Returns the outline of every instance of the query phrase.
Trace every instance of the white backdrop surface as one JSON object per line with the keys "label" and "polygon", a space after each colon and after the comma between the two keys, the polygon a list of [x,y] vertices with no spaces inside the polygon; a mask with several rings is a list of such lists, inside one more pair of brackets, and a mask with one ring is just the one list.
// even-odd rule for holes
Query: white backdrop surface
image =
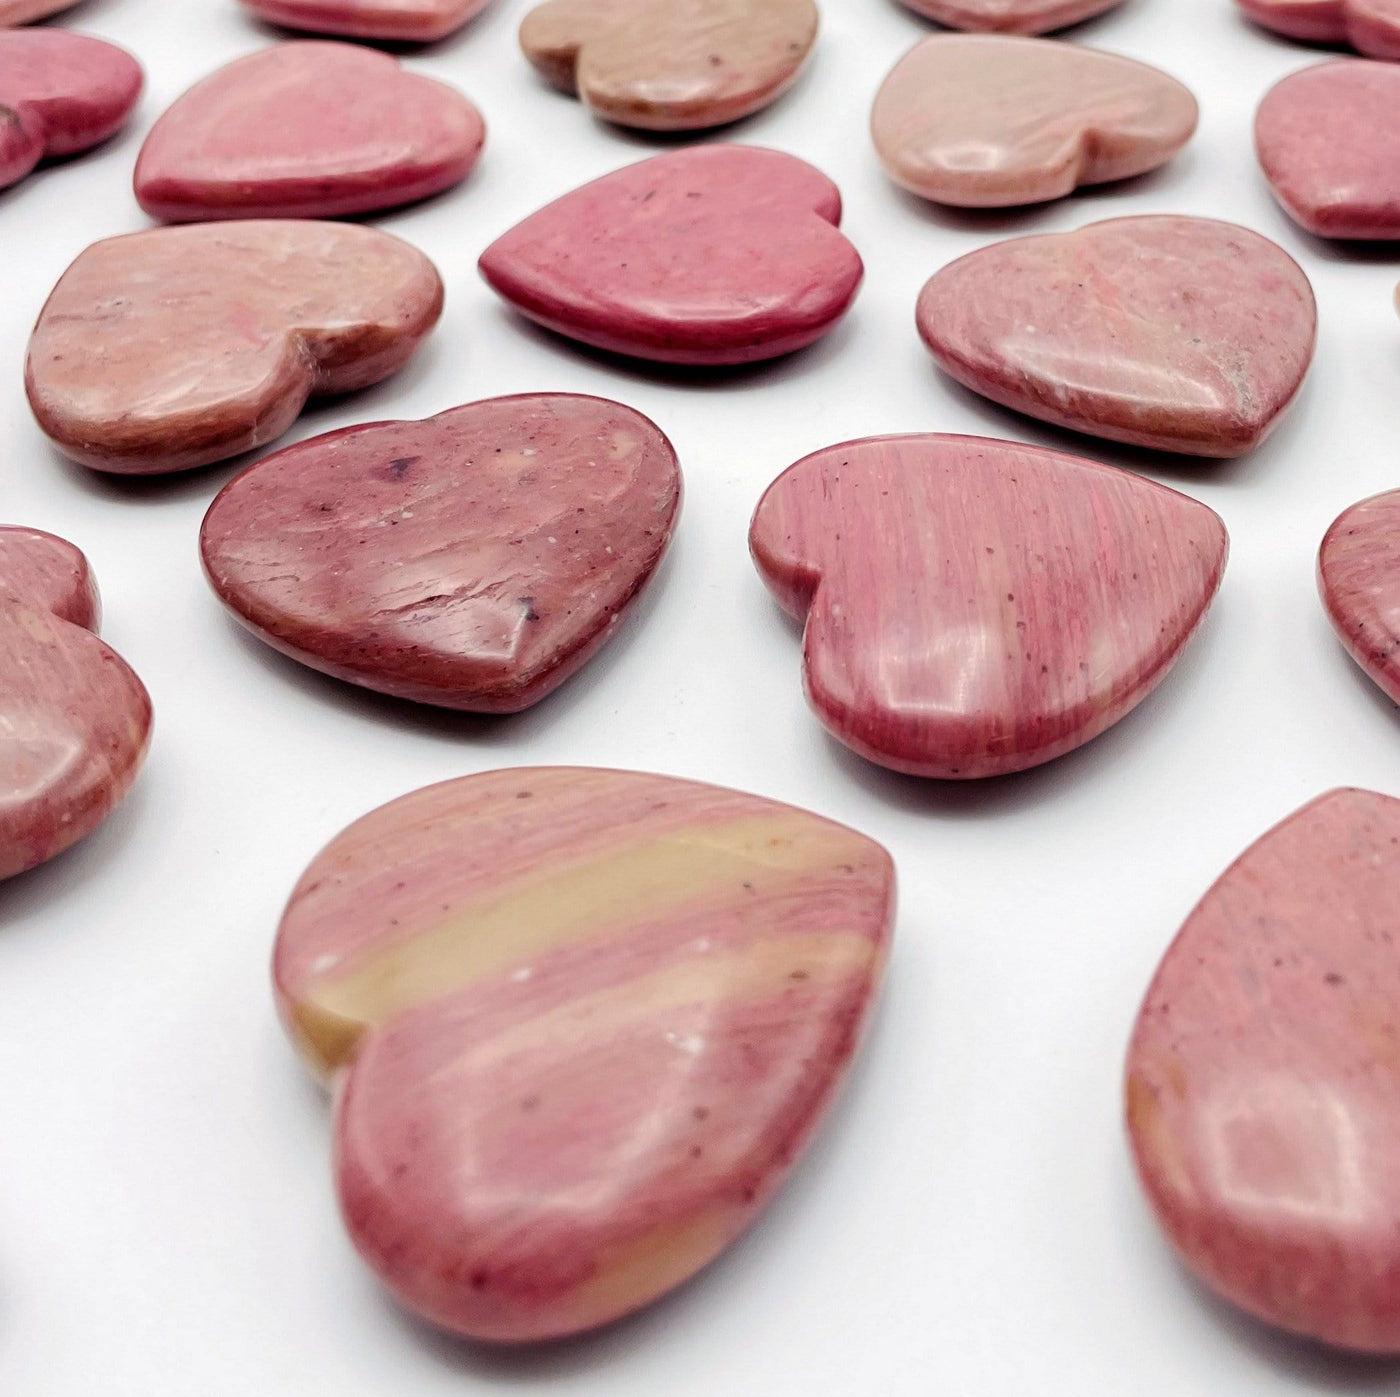
{"label": "white backdrop surface", "polygon": [[[399,379],[307,413],[287,442],[358,421],[427,414],[492,394],[561,389],[612,396],[654,417],[679,448],[689,492],[674,551],[624,633],[581,676],[527,715],[486,722],[378,700],[284,662],[226,621],[199,575],[195,539],[204,507],[238,465],[150,483],[111,481],[62,462],[31,422],[20,383],[26,335],[52,283],[89,241],[147,225],[128,187],[138,143],[163,107],[203,73],[274,38],[227,0],[87,0],[63,22],[124,44],[146,63],[150,87],[129,133],[0,196],[0,519],[58,531],[87,550],[104,589],[107,637],[145,678],[157,708],[156,742],[134,795],[102,831],[69,856],[0,888],[0,1392],[17,1397],[368,1397],[526,1391],[573,1397],[908,1397],[1400,1393],[1400,1368],[1344,1361],[1273,1337],[1213,1304],[1174,1267],[1138,1195],[1120,1129],[1119,1084],[1125,1038],[1155,962],[1197,897],[1248,842],[1313,795],[1347,782],[1400,794],[1400,718],[1335,644],[1315,597],[1314,550],[1342,507],[1400,482],[1400,325],[1390,304],[1400,253],[1328,247],[1296,230],[1273,205],[1252,158],[1251,113],[1272,81],[1320,56],[1248,28],[1227,0],[1133,0],[1073,38],[1158,63],[1191,85],[1204,106],[1199,137],[1169,168],[1140,180],[1013,216],[943,213],[901,194],[881,175],[865,127],[881,76],[929,27],[886,0],[827,0],[816,61],[787,99],[726,135],[809,158],[839,181],[869,277],[851,318],[814,350],[754,371],[708,378],[627,368],[529,329],[498,305],[473,268],[487,241],[550,198],[660,146],[599,124],[536,80],[513,40],[529,0],[500,0],[460,35],[407,61],[465,89],[491,127],[484,160],[464,188],[375,222],[423,247],[445,275],[448,308],[437,334]],[[421,784],[496,766],[537,763],[623,765],[728,783],[840,818],[886,843],[899,863],[903,900],[885,1001],[848,1093],[788,1189],[753,1232],[699,1280],[644,1315],[585,1340],[532,1353],[491,1353],[429,1334],[390,1305],[342,1237],[330,1189],[327,1107],[281,1038],[266,969],[282,901],[309,857],[352,818]],[[1223,514],[1233,555],[1215,612],[1174,674],[1140,710],[1085,750],[1023,777],[964,787],[924,783],[871,768],[824,737],[801,698],[797,642],[746,557],[746,522],[765,484],[801,454],[853,436],[919,430],[975,432],[1078,449],[1189,491]],[[1150,211],[1230,217],[1281,241],[1313,277],[1322,310],[1318,361],[1295,409],[1263,449],[1236,464],[1192,463],[1091,444],[982,403],[939,376],[913,330],[913,301],[927,275],[995,238]]]}

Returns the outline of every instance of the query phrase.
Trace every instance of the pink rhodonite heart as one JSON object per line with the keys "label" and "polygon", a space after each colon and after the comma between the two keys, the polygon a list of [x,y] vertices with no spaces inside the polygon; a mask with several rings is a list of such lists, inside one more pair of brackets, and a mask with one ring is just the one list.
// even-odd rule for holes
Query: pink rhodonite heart
{"label": "pink rhodonite heart", "polygon": [[127,122],[143,88],[143,72],[134,58],[116,45],[61,29],[0,29],[0,190],[19,181],[43,160],[69,156],[92,148],[116,133]]}
{"label": "pink rhodonite heart", "polygon": [[1321,546],[1318,569],[1321,594],[1328,616],[1343,644],[1364,672],[1391,698],[1400,703],[1400,491],[1391,491],[1362,501],[1345,511],[1331,526]]}
{"label": "pink rhodonite heart", "polygon": [[279,650],[323,672],[395,696],[476,712],[517,712],[537,702],[572,675],[608,641],[666,552],[680,504],[681,480],[675,452],[654,423],[625,407],[589,396],[543,394],[502,398],[460,407],[422,422],[380,423],[327,434],[266,458],[227,485],[209,511],[200,537],[205,570],[218,595],[240,620]]}
{"label": "pink rhodonite heart", "polygon": [[964,31],[1038,35],[1079,23],[1116,7],[1123,0],[902,0],[907,7],[948,27]]}
{"label": "pink rhodonite heart", "polygon": [[1285,36],[1311,42],[1330,44],[1348,44],[1362,54],[1379,59],[1400,59],[1400,0],[1237,0],[1244,13],[1255,22]]}
{"label": "pink rhodonite heart", "polygon": [[371,212],[423,199],[460,182],[477,162],[486,131],[478,110],[453,87],[405,71],[393,57],[350,43],[303,41],[282,43],[238,59],[189,89],[154,125],[139,156],[134,181],[137,200],[152,216],[172,223],[227,218],[320,218]]}
{"label": "pink rhodonite heart", "polygon": [[260,19],[301,31],[363,39],[419,43],[436,41],[459,29],[489,5],[490,0],[241,0],[242,4]]}
{"label": "pink rhodonite heart", "polygon": [[1126,472],[1058,452],[982,438],[928,435],[865,439],[825,449],[795,464],[767,490],[754,517],[749,540],[758,569],[782,606],[804,624],[804,678],[816,714],[835,737],[869,760],[910,774],[959,779],[997,775],[1036,766],[1078,747],[1116,723],[1163,679],[1202,620],[1221,582],[1228,540],[1219,517],[1195,500]]}
{"label": "pink rhodonite heart", "polygon": [[1395,1088],[1400,1036],[1400,802],[1383,795],[1340,789],[1310,804],[1260,839],[1223,875],[1188,919],[1158,970],[1138,1019],[1127,1061],[1127,1124],[1142,1181],[1164,1231],[1185,1264],[1213,1290],[1269,1324],[1348,1350],[1400,1354],[1400,1097]]}
{"label": "pink rhodonite heart", "polygon": [[119,657],[94,634],[99,618],[98,594],[85,558],[74,546],[51,535],[28,529],[0,526],[0,879],[12,877],[56,856],[95,830],[125,796],[145,755],[151,728],[151,702],[139,679]]}
{"label": "pink rhodonite heart", "polygon": [[102,471],[145,474],[170,472],[220,461],[275,439],[293,424],[311,394],[345,393],[378,382],[401,368],[441,315],[442,284],[432,263],[408,243],[369,228],[285,219],[163,228],[105,240],[87,248],[64,274],[44,307],[30,341],[26,381],[30,403],[41,428],[70,457]]}
{"label": "pink rhodonite heart", "polygon": [[1183,216],[1141,216],[1094,224],[1075,233],[1018,238],[970,253],[937,273],[925,287],[918,304],[918,329],[942,368],[962,384],[1003,405],[1067,428],[1144,447],[1212,457],[1236,456],[1257,447],[1295,396],[1311,363],[1317,332],[1316,304],[1308,278],[1290,256],[1264,237],[1232,224]]}
{"label": "pink rhodonite heart", "polygon": [[491,772],[424,789],[383,807],[348,828],[311,864],[291,898],[278,935],[274,972],[283,1022],[314,1066],[337,1077],[335,1167],[342,1210],[356,1248],[402,1302],[435,1323],[479,1339],[516,1342],[556,1338],[604,1324],[651,1302],[708,1264],[753,1221],[806,1147],[854,1056],[884,967],[894,909],[894,867],[879,844],[826,819],[749,795],[669,778],[613,771],[547,768]]}
{"label": "pink rhodonite heart", "polygon": [[1145,173],[1165,163],[1185,145],[1196,129],[1199,107],[1183,84],[1152,67],[1120,56],[1050,40],[999,35],[936,34],[915,46],[893,69],[876,96],[871,128],[877,150],[891,178],[911,192],[938,203],[968,207],[1016,206],[1061,198],[1081,186],[1103,183]]}
{"label": "pink rhodonite heart", "polygon": [[558,199],[499,238],[482,256],[479,269],[495,290],[524,314],[560,334],[599,348],[655,361],[690,364],[744,364],[786,354],[810,344],[832,329],[850,307],[864,274],[861,259],[839,229],[841,198],[835,184],[795,156],[755,147],[711,145],[685,148],[626,167]]}

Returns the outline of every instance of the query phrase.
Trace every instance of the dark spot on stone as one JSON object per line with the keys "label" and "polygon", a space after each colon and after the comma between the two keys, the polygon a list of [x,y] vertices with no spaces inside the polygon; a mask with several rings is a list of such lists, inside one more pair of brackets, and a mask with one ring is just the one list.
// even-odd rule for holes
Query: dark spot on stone
{"label": "dark spot on stone", "polygon": [[412,465],[421,460],[421,456],[407,456],[393,459],[387,463],[386,472],[389,479],[400,480],[404,479]]}

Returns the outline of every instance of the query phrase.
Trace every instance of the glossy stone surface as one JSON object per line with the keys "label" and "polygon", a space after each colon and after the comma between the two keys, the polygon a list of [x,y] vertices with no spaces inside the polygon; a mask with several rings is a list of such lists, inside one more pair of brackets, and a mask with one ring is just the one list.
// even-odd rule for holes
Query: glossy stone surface
{"label": "glossy stone surface", "polygon": [[1319,589],[1330,621],[1352,658],[1383,691],[1400,704],[1400,490],[1371,497],[1349,508],[1332,524],[1321,546],[1318,567]]}
{"label": "glossy stone surface", "polygon": [[840,231],[841,197],[835,185],[815,168],[790,155],[755,147],[711,145],[676,150],[618,170],[553,202],[498,239],[481,257],[479,270],[496,291],[528,317],[565,336],[599,348],[654,361],[704,365],[739,364],[772,358],[804,347],[831,330],[851,305],[864,274],[861,259]]}
{"label": "glossy stone surface", "polygon": [[910,191],[932,201],[960,207],[998,207],[1030,204],[1064,197],[1078,187],[1123,179],[1158,168],[1176,154],[1196,131],[1197,101],[1183,85],[1159,70],[1124,57],[1051,40],[997,35],[947,34],[927,38],[902,58],[882,85],[874,105],[871,133],[890,178]]}
{"label": "glossy stone surface", "polygon": [[146,752],[151,728],[151,701],[137,676],[95,633],[100,612],[97,590],[84,556],[69,543],[37,530],[0,526],[0,879],[9,878],[51,859],[95,830],[127,794]]}
{"label": "glossy stone surface", "polygon": [[79,0],[0,0],[0,28],[23,25],[47,18],[73,7]]}
{"label": "glossy stone surface", "polygon": [[547,0],[526,15],[519,34],[525,54],[546,79],[566,92],[575,93],[597,114],[623,126],[662,131],[702,129],[733,122],[770,104],[794,83],[815,42],[819,18],[814,0],[597,0]]}
{"label": "glossy stone surface", "polygon": [[757,1216],[808,1143],[856,1051],[886,957],[895,901],[893,864],[880,846],[841,825],[760,798],[659,776],[550,767],[486,773],[417,791],[348,828],[310,865],[287,906],[273,966],[283,1021],[313,1065],[336,1076],[336,1173],[342,1209],[356,1247],[401,1301],[433,1322],[478,1339],[517,1342],[555,1338],[609,1322],[652,1301],[705,1266]]}
{"label": "glossy stone surface", "polygon": [[1263,171],[1282,208],[1303,228],[1322,237],[1357,240],[1400,239],[1400,66],[1352,58],[1319,64],[1286,77],[1268,92],[1258,110],[1255,127],[1256,150]]}
{"label": "glossy stone surface", "polygon": [[1139,1172],[1159,1221],[1185,1264],[1208,1286],[1267,1323],[1342,1348],[1375,1353],[1400,1353],[1400,1095],[1395,1088],[1400,1056],[1400,801],[1365,791],[1341,789],[1308,805],[1256,843],[1219,880],[1186,922],[1150,988],[1132,1039],[1127,1068],[1127,1116]]}
{"label": "glossy stone surface", "polygon": [[1347,44],[1361,53],[1376,59],[1400,59],[1400,0],[1237,0],[1244,13],[1253,21],[1282,35],[1304,41],[1329,44]]}
{"label": "glossy stone surface", "polygon": [[947,266],[930,280],[919,299],[917,317],[920,333],[942,368],[962,384],[1005,406],[1073,430],[1145,447],[1210,457],[1237,456],[1258,446],[1299,390],[1312,358],[1317,332],[1316,304],[1308,279],[1296,262],[1273,242],[1237,225],[1183,216],[1142,216],[1097,223],[1073,233],[1025,237],[982,248]]}
{"label": "glossy stone surface", "polygon": [[1228,548],[1224,525],[1206,505],[1134,475],[1060,452],[974,437],[924,435],[873,438],[826,448],[796,463],[767,490],[754,516],[749,540],[757,567],[782,607],[804,624],[804,681],[810,703],[833,736],[872,762],[906,773],[950,779],[982,778],[1031,768],[1082,745],[1118,721],[1163,679],[1202,620],[1221,580]]}
{"label": "glossy stone surface", "polygon": [[60,280],[40,315],[29,346],[26,387],[38,424],[65,453],[93,468],[117,473],[158,474],[220,461],[273,440],[293,424],[311,394],[345,393],[378,382],[400,369],[440,317],[443,287],[431,262],[407,243],[369,228],[300,221],[248,221],[159,229],[100,241],[81,254]]}
{"label": "glossy stone surface", "polygon": [[456,31],[488,6],[491,0],[240,0],[246,8],[265,21],[306,32],[363,39],[421,43],[436,41]]}
{"label": "glossy stone surface", "polygon": [[172,105],[151,130],[136,164],[134,188],[142,208],[167,223],[233,218],[320,218],[366,213],[420,200],[458,184],[475,165],[485,138],[485,125],[477,109],[455,88],[404,70],[392,56],[349,43],[305,41],[282,43],[238,59],[195,85]]}
{"label": "glossy stone surface", "polygon": [[556,688],[605,644],[659,562],[669,542],[680,505],[681,479],[674,451],[655,424],[630,409],[598,398],[542,393],[462,406],[425,421],[381,423],[327,434],[265,458],[225,487],[205,518],[200,544],[206,573],[220,598],[244,624],[281,651],[319,670],[379,691],[444,707],[491,713],[520,712]]}
{"label": "glossy stone surface", "polygon": [[1123,0],[902,0],[906,7],[951,28],[963,31],[1039,35],[1074,25],[1117,7]]}
{"label": "glossy stone surface", "polygon": [[144,87],[141,67],[131,55],[113,44],[61,29],[0,30],[0,189],[15,184],[44,160],[73,155],[100,144],[125,125]]}

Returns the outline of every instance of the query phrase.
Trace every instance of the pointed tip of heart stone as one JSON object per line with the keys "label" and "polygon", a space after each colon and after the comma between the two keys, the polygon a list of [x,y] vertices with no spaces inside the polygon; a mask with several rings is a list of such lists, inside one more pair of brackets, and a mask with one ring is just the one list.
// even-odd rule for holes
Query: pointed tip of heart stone
{"label": "pointed tip of heart stone", "polygon": [[1392,491],[1369,498],[1347,509],[1330,527],[1321,546],[1318,562],[1319,587],[1328,617],[1346,649],[1359,666],[1390,698],[1400,703],[1400,551],[1400,491]]}
{"label": "pointed tip of heart stone", "polygon": [[449,36],[483,11],[492,0],[401,0],[387,5],[383,0],[240,0],[244,7],[262,20],[297,31],[356,39],[411,43],[431,43]]}

